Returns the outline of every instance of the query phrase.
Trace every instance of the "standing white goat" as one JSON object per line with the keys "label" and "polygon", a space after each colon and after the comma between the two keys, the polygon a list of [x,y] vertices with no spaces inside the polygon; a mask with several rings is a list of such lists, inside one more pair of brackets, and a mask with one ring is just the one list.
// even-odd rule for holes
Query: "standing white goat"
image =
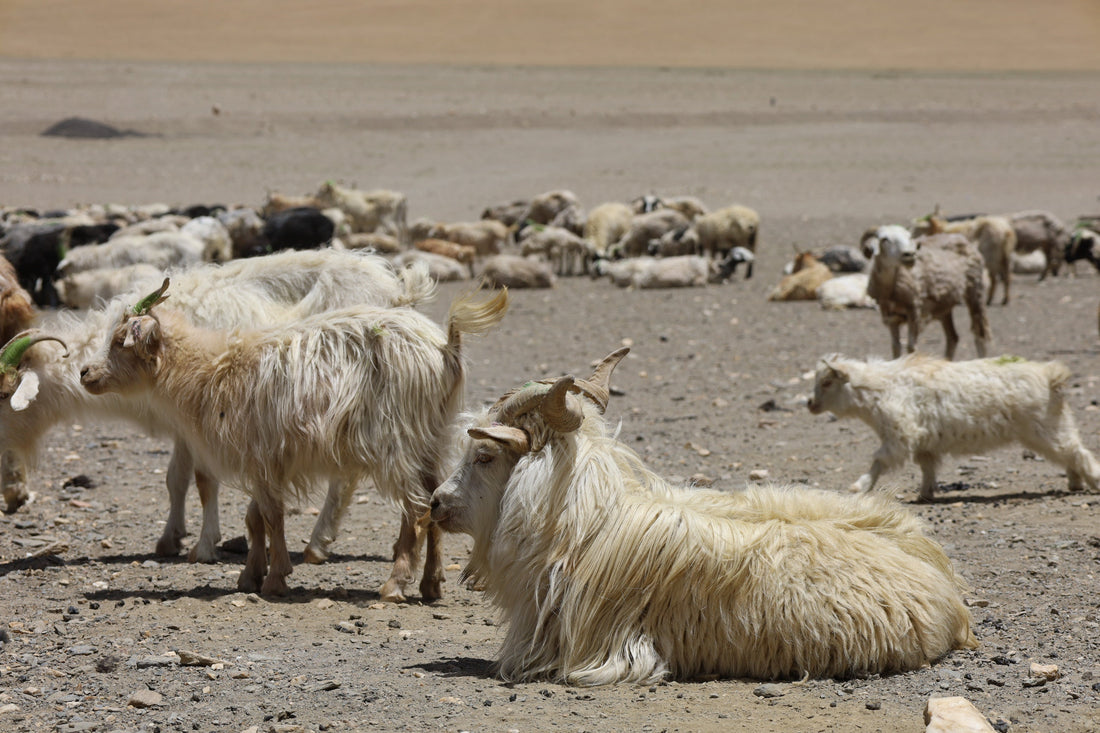
{"label": "standing white goat", "polygon": [[[188,313],[198,323],[213,326],[291,322],[309,314],[356,303],[409,307],[432,297],[435,287],[423,267],[404,271],[399,277],[380,256],[325,250],[282,253],[232,262],[223,266],[201,266],[175,276],[181,291],[175,294],[174,305]],[[66,360],[56,348],[40,347],[26,353],[18,370],[40,384],[37,395],[27,405],[0,398],[0,443],[5,465],[35,461],[42,436],[55,424],[83,414],[135,421],[152,434],[175,435],[175,426],[136,396],[92,396],[79,384],[79,367],[102,346],[102,335],[118,318],[123,308],[140,296],[121,297],[108,310],[90,311],[82,318],[63,312],[43,329],[66,342],[72,355]],[[155,549],[158,555],[177,555],[186,534],[185,503],[190,477],[194,473],[203,507],[202,532],[188,554],[191,561],[213,562],[217,556],[216,546],[220,539],[216,479],[196,467],[187,445],[176,439],[166,476],[170,507],[167,523]],[[333,484],[306,551],[308,561],[321,562],[355,486]],[[12,471],[3,471],[4,482]]]}
{"label": "standing white goat", "polygon": [[871,427],[883,441],[875,453],[870,470],[851,487],[856,491],[870,491],[883,473],[912,458],[922,470],[920,500],[932,500],[936,484],[935,470],[943,455],[980,453],[1017,442],[1066,468],[1070,490],[1082,489],[1085,482],[1095,491],[1100,480],[1100,465],[1083,445],[1062,388],[1071,374],[1061,362],[1030,362],[1010,357],[967,361],[955,363],[915,354],[891,361],[858,361],[833,355],[824,358],[816,373],[814,394],[808,406],[814,415],[828,410],[838,417],[857,417]]}
{"label": "standing white goat", "polygon": [[792,487],[753,488],[737,493],[674,487],[647,469],[637,455],[618,439],[602,415],[608,399],[610,372],[627,351],[623,348],[603,360],[590,379],[529,383],[473,418],[462,465],[432,495],[432,519],[449,531],[471,534],[475,543],[465,575],[481,581],[509,624],[498,663],[501,676],[516,681],[546,676],[569,684],[650,683],[670,674],[678,678],[712,675],[764,678],[847,676],[918,668],[955,649],[976,646],[958,580],[940,546],[923,535],[917,520],[897,504],[877,495],[850,496]]}
{"label": "standing white goat", "polygon": [[[470,293],[451,303],[446,332],[414,309],[356,307],[321,313],[288,325],[252,330],[214,331],[194,327],[180,311],[156,307],[169,283],[163,286],[112,326],[102,354],[82,371],[81,382],[91,393],[140,392],[175,424],[201,465],[246,490],[253,499],[245,519],[251,539],[247,563],[238,580],[239,589],[279,595],[287,593],[286,576],[293,572],[284,536],[284,502],[307,493],[318,478],[352,484],[371,476],[379,491],[402,506],[402,524],[391,575],[380,591],[384,600],[401,601],[415,568],[422,534],[417,531],[417,520],[426,510],[430,493],[440,483],[453,421],[462,401],[465,373],[461,352],[461,334],[485,332],[501,320],[509,302],[506,290],[478,303]],[[443,577],[438,528],[430,527],[421,594],[426,601],[440,598]],[[270,572],[264,538],[270,538]]]}

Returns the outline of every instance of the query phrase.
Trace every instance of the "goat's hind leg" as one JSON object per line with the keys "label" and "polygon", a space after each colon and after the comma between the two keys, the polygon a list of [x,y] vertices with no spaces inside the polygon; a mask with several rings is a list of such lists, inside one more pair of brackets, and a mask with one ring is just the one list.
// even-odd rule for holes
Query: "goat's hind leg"
{"label": "goat's hind leg", "polygon": [[258,592],[268,571],[267,562],[266,535],[265,525],[257,503],[254,498],[249,504],[246,514],[245,522],[249,540],[249,546],[245,566],[239,575],[237,585],[239,590],[243,592]]}
{"label": "goat's hind leg", "polygon": [[26,484],[26,472],[23,462],[13,453],[8,451],[0,455],[0,484],[5,502],[4,512],[10,514],[16,511],[32,498]]}
{"label": "goat's hind leg", "polygon": [[310,542],[304,552],[304,561],[311,564],[322,564],[328,557],[328,548],[335,539],[340,523],[349,505],[357,485],[354,481],[342,481],[334,479],[330,481],[325,502],[312,531]]}

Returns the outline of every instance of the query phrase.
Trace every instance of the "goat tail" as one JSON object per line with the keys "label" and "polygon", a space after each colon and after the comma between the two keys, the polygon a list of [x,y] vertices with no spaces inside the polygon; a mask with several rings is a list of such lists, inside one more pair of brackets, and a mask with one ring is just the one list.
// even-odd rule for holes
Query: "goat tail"
{"label": "goat tail", "polygon": [[1065,384],[1070,380],[1071,373],[1068,367],[1063,363],[1059,361],[1053,361],[1046,364],[1044,370],[1049,381],[1051,391],[1060,393]]}
{"label": "goat tail", "polygon": [[403,292],[392,305],[403,307],[414,307],[430,301],[436,296],[436,282],[431,276],[427,265],[422,262],[416,262],[408,267],[401,270],[398,275],[402,282]]}
{"label": "goat tail", "polygon": [[448,316],[448,348],[458,351],[461,345],[461,337],[463,333],[480,334],[489,330],[502,320],[509,306],[509,297],[506,287],[495,293],[492,297],[479,299],[476,291],[471,291],[459,296],[452,304]]}

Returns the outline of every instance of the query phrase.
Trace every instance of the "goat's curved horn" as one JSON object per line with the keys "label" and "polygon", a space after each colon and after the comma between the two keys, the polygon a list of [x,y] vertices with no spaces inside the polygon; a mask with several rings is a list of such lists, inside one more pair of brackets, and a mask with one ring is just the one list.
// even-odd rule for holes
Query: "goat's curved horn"
{"label": "goat's curved horn", "polygon": [[33,345],[42,341],[52,340],[62,344],[68,356],[68,348],[66,343],[60,338],[43,334],[35,330],[28,330],[16,335],[0,351],[0,369],[7,371],[17,369],[27,350]]}
{"label": "goat's curved horn", "polygon": [[558,432],[571,432],[579,428],[583,420],[583,412],[575,397],[568,394],[574,385],[574,378],[570,376],[565,376],[556,381],[550,388],[540,405],[540,411],[549,427]]}
{"label": "goat's curved horn", "polygon": [[160,287],[145,297],[132,307],[131,311],[133,315],[145,315],[151,308],[167,299],[168,296],[164,294],[168,287],[170,282],[170,278],[166,277]]}
{"label": "goat's curved horn", "polygon": [[525,385],[516,392],[502,401],[494,411],[496,420],[503,422],[527,413],[538,407],[548,390],[548,386],[543,383],[532,382]]}
{"label": "goat's curved horn", "polygon": [[629,347],[622,347],[605,357],[596,367],[591,377],[586,380],[577,380],[576,387],[597,405],[601,414],[605,411],[610,397],[609,379],[616,366],[630,351]]}

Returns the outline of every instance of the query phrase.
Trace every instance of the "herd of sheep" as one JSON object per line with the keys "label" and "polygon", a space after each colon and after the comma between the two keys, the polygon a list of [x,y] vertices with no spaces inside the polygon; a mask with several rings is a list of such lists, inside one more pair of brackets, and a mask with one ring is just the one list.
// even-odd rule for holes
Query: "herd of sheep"
{"label": "herd of sheep", "polygon": [[[830,307],[876,306],[892,335],[893,361],[823,358],[808,408],[865,421],[883,441],[852,496],[785,485],[730,493],[672,485],[651,471],[604,417],[612,373],[627,349],[605,356],[590,376],[526,382],[457,426],[465,392],[464,337],[491,333],[509,308],[508,288],[552,286],[556,278],[584,275],[639,289],[702,286],[729,278],[742,263],[751,278],[760,229],[757,212],[737,204],[711,211],[695,197],[643,197],[584,209],[569,190],[488,207],[478,222],[407,221],[406,199],[394,191],[361,191],[327,182],[308,197],[269,194],[262,208],[90,206],[63,212],[2,211],[0,286],[0,479],[9,512],[27,500],[26,477],[48,429],[79,414],[128,420],[174,441],[166,478],[171,510],[155,552],[172,556],[183,550],[185,497],[193,477],[203,508],[203,526],[189,560],[216,561],[219,485],[225,481],[248,492],[249,554],[237,587],[270,595],[286,595],[291,567],[284,530],[285,506],[326,485],[327,493],[304,559],[322,563],[355,489],[367,480],[402,509],[391,575],[379,592],[385,601],[405,600],[426,544],[419,594],[427,602],[442,596],[442,532],[465,532],[475,540],[466,575],[479,583],[509,622],[497,669],[508,679],[550,678],[585,685],[718,675],[764,678],[841,677],[914,669],[977,643],[951,562],[908,511],[871,491],[881,474],[912,458],[922,469],[921,499],[932,499],[941,456],[1018,442],[1066,468],[1071,489],[1098,488],[1100,465],[1083,444],[1063,395],[1066,367],[1001,357],[955,364],[954,306],[967,306],[978,353],[985,356],[991,337],[986,310],[998,282],[1008,303],[1012,271],[1038,250],[1041,278],[1080,258],[1100,266],[1099,238],[1086,226],[1071,231],[1046,212],[948,221],[935,214],[908,227],[885,225],[866,231],[858,247],[799,254],[772,299],[818,299]],[[441,325],[417,311],[442,280],[474,278],[495,291],[458,295]],[[940,320],[947,336],[947,361],[902,351],[901,326],[909,331],[905,351],[913,352],[923,323]]]}

